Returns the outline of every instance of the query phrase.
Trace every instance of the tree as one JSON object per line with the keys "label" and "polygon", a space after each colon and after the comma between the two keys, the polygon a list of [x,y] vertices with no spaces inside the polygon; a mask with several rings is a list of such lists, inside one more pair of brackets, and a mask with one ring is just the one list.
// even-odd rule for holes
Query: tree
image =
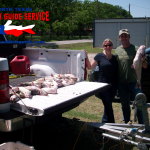
{"label": "tree", "polygon": [[[14,8],[12,9],[14,10],[10,12],[12,13],[19,13],[19,11],[16,11],[15,8],[32,8],[32,11],[21,11],[23,17],[25,13],[34,12],[38,12],[49,11],[49,21],[31,20],[13,20],[13,24],[16,25],[20,25],[27,26],[25,25],[35,24],[34,31],[39,31],[46,32],[44,31],[50,32],[50,37],[53,30],[58,35],[64,33],[68,35],[68,36],[74,32],[78,32],[79,30],[79,35],[81,38],[81,34],[84,30],[84,28],[92,28],[93,26],[93,19],[97,18],[98,16],[97,0],[93,1],[87,0],[82,1],[74,0],[26,0],[22,1],[14,0],[12,4],[12,0],[8,0],[6,1],[0,0],[1,8]],[[99,2],[99,14],[100,18],[125,18],[129,16],[129,13],[121,7],[119,6],[114,6],[110,4]],[[6,23],[7,20],[2,19],[0,22],[2,25]],[[7,10],[6,12],[1,12],[2,14],[7,13],[11,13]]]}

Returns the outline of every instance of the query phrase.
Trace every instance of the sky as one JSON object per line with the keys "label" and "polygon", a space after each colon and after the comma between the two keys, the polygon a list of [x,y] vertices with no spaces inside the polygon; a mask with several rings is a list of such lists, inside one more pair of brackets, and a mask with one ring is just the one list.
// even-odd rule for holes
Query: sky
{"label": "sky", "polygon": [[[110,4],[116,6],[114,5],[118,5],[120,6],[124,9],[128,11],[129,11],[129,3],[130,5],[130,14],[134,17],[150,17],[150,0],[98,0],[99,2],[106,3]],[[89,1],[93,1],[95,0],[91,0]]]}

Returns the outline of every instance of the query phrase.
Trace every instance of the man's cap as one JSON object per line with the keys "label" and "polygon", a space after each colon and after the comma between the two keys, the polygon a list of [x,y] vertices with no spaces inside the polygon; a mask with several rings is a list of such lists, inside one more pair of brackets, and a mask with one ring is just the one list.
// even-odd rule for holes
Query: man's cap
{"label": "man's cap", "polygon": [[124,33],[130,35],[128,29],[121,29],[119,32],[119,36]]}

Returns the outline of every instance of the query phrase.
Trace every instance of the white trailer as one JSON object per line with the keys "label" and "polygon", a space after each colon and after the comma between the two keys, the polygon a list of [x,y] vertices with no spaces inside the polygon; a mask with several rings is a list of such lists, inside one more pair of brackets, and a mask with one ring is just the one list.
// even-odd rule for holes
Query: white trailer
{"label": "white trailer", "polygon": [[120,43],[119,39],[119,30],[122,29],[128,29],[130,33],[131,36],[130,41],[133,44],[138,46],[142,45],[146,45],[146,49],[148,47],[150,47],[150,18],[118,18],[116,19],[96,19],[94,20],[93,35],[93,47],[102,47],[102,42],[103,44],[104,39],[109,38],[113,41],[113,48],[115,48],[122,44]]}

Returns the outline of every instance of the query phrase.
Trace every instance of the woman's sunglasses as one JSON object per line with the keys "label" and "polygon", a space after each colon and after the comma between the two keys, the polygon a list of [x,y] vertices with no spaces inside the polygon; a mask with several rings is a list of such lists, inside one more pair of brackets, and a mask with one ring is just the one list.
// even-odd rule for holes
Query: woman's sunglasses
{"label": "woman's sunglasses", "polygon": [[104,45],[104,47],[109,47],[107,46],[111,47],[113,45],[109,44],[111,45]]}

